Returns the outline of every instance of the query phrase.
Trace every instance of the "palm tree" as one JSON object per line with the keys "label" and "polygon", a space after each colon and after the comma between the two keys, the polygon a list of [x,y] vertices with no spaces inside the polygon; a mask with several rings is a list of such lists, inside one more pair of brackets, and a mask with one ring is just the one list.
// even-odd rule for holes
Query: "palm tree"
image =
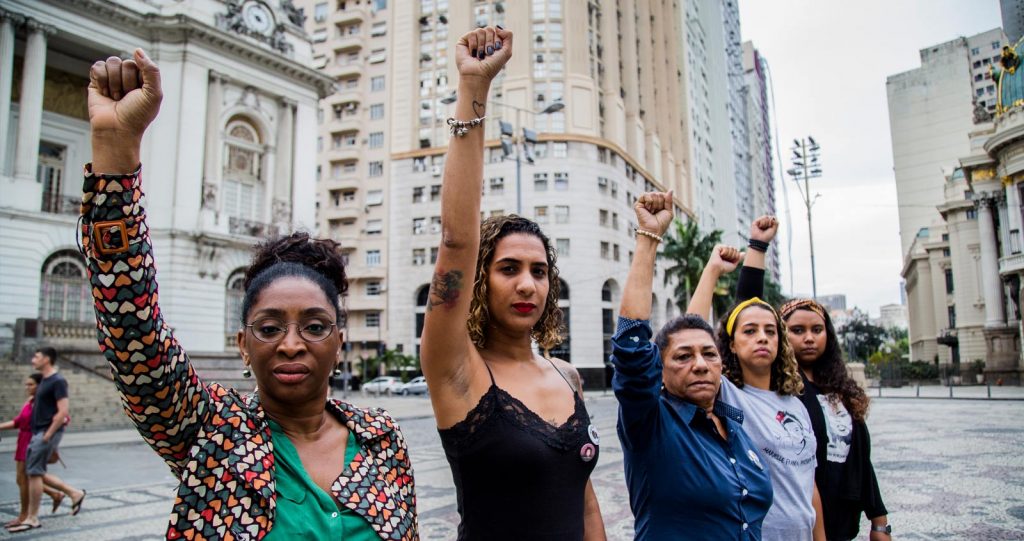
{"label": "palm tree", "polygon": [[673,263],[666,271],[663,284],[668,285],[671,279],[675,280],[674,297],[681,312],[685,312],[690,300],[692,292],[698,283],[703,269],[715,245],[720,242],[722,230],[715,230],[705,234],[701,232],[696,222],[691,220],[686,222],[676,220],[668,234],[664,236],[663,251],[657,256]]}

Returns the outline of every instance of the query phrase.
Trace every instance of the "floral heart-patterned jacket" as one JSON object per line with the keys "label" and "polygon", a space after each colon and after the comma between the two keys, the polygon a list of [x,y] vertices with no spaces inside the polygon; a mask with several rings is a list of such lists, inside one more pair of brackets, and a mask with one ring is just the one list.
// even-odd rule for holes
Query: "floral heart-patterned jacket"
{"label": "floral heart-patterned jacket", "polygon": [[[159,454],[180,480],[167,532],[167,539],[260,540],[272,529],[276,504],[274,456],[270,429],[257,397],[201,381],[159,310],[155,267],[138,171],[129,175],[93,175],[87,165],[82,206],[82,250],[87,259],[97,319],[99,347],[110,364],[125,410],[147,443]],[[350,429],[361,446],[351,477],[338,477],[331,490],[340,503],[366,519],[382,540],[413,540],[418,538],[412,468],[404,438],[394,420],[382,410],[364,410],[336,400],[328,400],[324,408]]]}

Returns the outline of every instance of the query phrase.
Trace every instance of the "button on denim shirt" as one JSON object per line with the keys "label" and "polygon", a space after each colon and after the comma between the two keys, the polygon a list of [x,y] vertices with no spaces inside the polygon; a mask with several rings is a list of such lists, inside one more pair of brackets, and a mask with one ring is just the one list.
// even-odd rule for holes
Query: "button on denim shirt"
{"label": "button on denim shirt", "polygon": [[652,332],[647,321],[619,318],[617,333],[612,337],[613,388],[619,404],[618,433],[623,448],[625,472],[635,524],[636,540],[760,540],[761,524],[772,502],[772,487],[764,460],[742,428],[743,412],[719,401],[715,403],[714,412],[722,422],[728,435],[727,439],[722,438],[704,410],[665,391],[662,386],[662,364],[659,348],[651,342]]}

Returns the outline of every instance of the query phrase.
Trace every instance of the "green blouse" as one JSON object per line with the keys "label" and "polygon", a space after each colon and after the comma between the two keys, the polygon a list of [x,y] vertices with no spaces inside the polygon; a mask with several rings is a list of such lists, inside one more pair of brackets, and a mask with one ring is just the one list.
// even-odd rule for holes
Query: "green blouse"
{"label": "green blouse", "polygon": [[[380,538],[367,520],[344,506],[339,507],[337,499],[314,483],[308,475],[294,446],[276,422],[267,418],[271,429],[276,472],[276,510],[272,529],[264,539],[268,541],[303,539],[322,539],[352,541],[379,541]],[[346,466],[341,476],[346,477],[352,474],[351,464],[360,448],[353,433],[349,431],[344,459]]]}

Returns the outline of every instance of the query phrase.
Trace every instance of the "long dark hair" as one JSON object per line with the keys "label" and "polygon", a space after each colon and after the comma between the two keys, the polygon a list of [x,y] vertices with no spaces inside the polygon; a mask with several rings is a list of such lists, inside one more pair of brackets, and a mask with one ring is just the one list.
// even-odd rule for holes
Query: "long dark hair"
{"label": "long dark hair", "polygon": [[342,320],[344,316],[339,297],[347,292],[348,284],[339,243],[329,239],[312,239],[306,232],[296,232],[287,236],[270,239],[257,246],[251,263],[245,274],[243,285],[245,292],[241,313],[242,324],[246,325],[249,311],[260,293],[276,280],[285,277],[299,277],[307,279],[318,286],[335,308],[339,327],[343,324]]}
{"label": "long dark hair", "polygon": [[[778,332],[778,344],[776,356],[770,367],[770,379],[769,390],[773,391],[780,395],[800,395],[803,391],[803,384],[795,358],[787,338],[785,323],[774,309],[769,305],[762,303],[756,303],[743,308],[740,313],[753,309],[759,309],[767,311],[773,314]],[[731,345],[734,339],[733,335],[728,332],[727,324],[730,314],[739,307],[739,302],[723,316],[719,324],[717,343],[719,351],[723,361],[723,373],[740,389],[745,385],[742,373],[742,366],[738,357],[732,350]]]}
{"label": "long dark hair", "polygon": [[490,316],[487,305],[487,287],[489,268],[493,260],[497,245],[500,240],[512,234],[526,234],[538,238],[544,247],[548,269],[547,275],[549,286],[544,309],[540,318],[532,329],[531,336],[542,350],[551,350],[564,340],[564,328],[561,310],[558,306],[560,287],[559,273],[557,265],[557,254],[549,239],[535,222],[526,218],[513,214],[488,218],[482,222],[478,260],[467,326],[470,337],[478,348],[486,348],[486,329]]}
{"label": "long dark hair", "polygon": [[832,400],[840,399],[854,420],[863,421],[866,417],[869,405],[869,397],[850,375],[844,362],[836,331],[827,310],[816,302],[806,299],[798,299],[788,303],[779,310],[786,321],[796,310],[805,310],[816,314],[824,319],[826,334],[826,346],[821,356],[810,364],[814,384]]}

